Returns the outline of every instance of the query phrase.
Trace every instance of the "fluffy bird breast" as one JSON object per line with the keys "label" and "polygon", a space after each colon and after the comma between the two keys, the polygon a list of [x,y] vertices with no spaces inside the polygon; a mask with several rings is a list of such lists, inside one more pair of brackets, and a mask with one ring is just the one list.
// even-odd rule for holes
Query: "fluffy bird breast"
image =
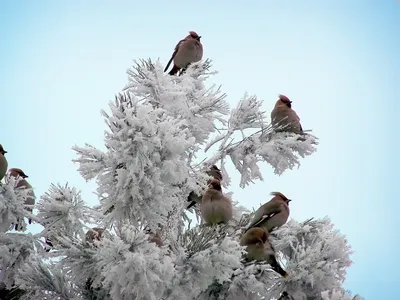
{"label": "fluffy bird breast", "polygon": [[204,193],[202,200],[201,209],[201,213],[203,218],[206,223],[212,225],[212,224],[227,223],[232,217],[233,213],[231,200],[223,195],[220,191],[210,188]]}
{"label": "fluffy bird breast", "polygon": [[183,68],[187,67],[187,65],[193,62],[197,62],[201,60],[203,55],[203,49],[202,45],[198,40],[194,39],[188,39],[182,41],[178,49],[174,59],[174,64],[178,67]]}

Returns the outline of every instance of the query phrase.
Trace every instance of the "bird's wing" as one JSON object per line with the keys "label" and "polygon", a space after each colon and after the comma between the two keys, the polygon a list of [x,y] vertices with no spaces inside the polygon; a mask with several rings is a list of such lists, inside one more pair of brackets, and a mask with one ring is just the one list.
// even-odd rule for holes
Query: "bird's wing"
{"label": "bird's wing", "polygon": [[300,128],[301,133],[303,133],[303,129],[300,122],[300,118],[294,110],[292,110],[292,112],[294,116],[297,120]]}
{"label": "bird's wing", "polygon": [[166,72],[170,65],[177,53],[180,45],[184,40],[185,42],[185,39],[184,39],[180,41],[179,42],[176,46],[170,60],[169,61],[166,66],[164,70],[164,72]]}
{"label": "bird's wing", "polygon": [[246,227],[249,229],[253,227],[255,227],[262,222],[267,219],[269,219],[276,214],[282,211],[282,203],[275,201],[271,200],[273,201],[268,202],[258,209],[249,225]]}
{"label": "bird's wing", "polygon": [[296,120],[300,121],[300,118],[296,112],[292,109],[292,110],[293,115],[298,119]]}
{"label": "bird's wing", "polygon": [[272,200],[263,205],[262,210],[260,208],[260,215],[262,212],[262,215],[269,215],[278,213],[282,211],[282,201]]}

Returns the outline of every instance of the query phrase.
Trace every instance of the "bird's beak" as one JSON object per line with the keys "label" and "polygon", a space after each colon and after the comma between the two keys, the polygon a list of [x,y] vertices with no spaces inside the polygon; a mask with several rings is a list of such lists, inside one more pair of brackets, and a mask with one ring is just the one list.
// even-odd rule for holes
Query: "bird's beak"
{"label": "bird's beak", "polygon": [[4,150],[3,152],[4,154],[8,153],[8,152]]}
{"label": "bird's beak", "polygon": [[293,103],[291,102],[293,101],[289,101],[289,104]]}
{"label": "bird's beak", "polygon": [[291,199],[287,199],[287,202],[291,202],[292,200]]}

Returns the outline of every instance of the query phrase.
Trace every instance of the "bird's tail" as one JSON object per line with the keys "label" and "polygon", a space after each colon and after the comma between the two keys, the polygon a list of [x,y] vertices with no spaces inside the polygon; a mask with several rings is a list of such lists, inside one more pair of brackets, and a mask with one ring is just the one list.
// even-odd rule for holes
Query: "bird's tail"
{"label": "bird's tail", "polygon": [[46,237],[45,242],[48,246],[45,246],[45,251],[48,252],[50,251],[53,246],[53,245],[50,239],[48,237],[47,239]]}
{"label": "bird's tail", "polygon": [[277,261],[275,257],[271,255],[270,260],[270,264],[273,270],[275,271],[283,277],[286,278],[289,276],[287,272],[284,270],[282,268],[278,262]]}
{"label": "bird's tail", "polygon": [[115,209],[114,205],[111,206],[111,207],[107,209],[104,213],[104,215],[106,215],[110,213]]}
{"label": "bird's tail", "polygon": [[187,207],[186,209],[189,209],[195,205],[197,203],[194,201],[192,201]]}
{"label": "bird's tail", "polygon": [[188,206],[187,205],[186,209],[189,209],[198,203],[201,203],[202,197],[197,195],[192,191],[191,193],[190,191],[189,197],[188,195],[187,201],[190,202]]}
{"label": "bird's tail", "polygon": [[173,75],[177,74],[180,69],[180,68],[175,65],[174,65],[170,72],[167,74],[172,75]]}

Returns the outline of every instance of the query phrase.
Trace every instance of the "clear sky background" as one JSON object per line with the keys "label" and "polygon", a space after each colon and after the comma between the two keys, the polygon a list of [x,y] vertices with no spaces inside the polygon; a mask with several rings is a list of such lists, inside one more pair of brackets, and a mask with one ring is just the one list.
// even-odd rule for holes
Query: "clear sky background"
{"label": "clear sky background", "polygon": [[[400,228],[398,187],[399,181],[399,123],[397,115],[400,97],[400,4],[397,0],[374,1],[201,1],[109,1],[4,1],[0,1],[0,109],[2,124],[0,140],[6,150],[10,167],[21,167],[29,176],[37,195],[44,194],[52,182],[68,183],[81,190],[86,201],[94,204],[97,200],[92,193],[96,186],[94,182],[84,183],[71,160],[76,157],[71,146],[89,143],[102,148],[105,125],[99,109],[108,109],[108,104],[127,82],[125,72],[135,58],[159,58],[166,64],[177,42],[193,29],[203,37],[204,57],[213,59],[214,68],[220,73],[208,82],[221,84],[231,104],[235,105],[245,91],[264,99],[264,109],[270,112],[280,92],[290,97],[305,129],[311,129],[321,139],[317,154],[303,160],[300,169],[287,172],[280,177],[273,175],[271,167],[263,165],[265,180],[242,190],[238,187],[239,176],[232,173],[234,198],[250,209],[269,199],[268,192],[279,190],[291,198],[291,217],[299,221],[312,217],[320,218],[328,215],[342,233],[346,235],[355,252],[353,256],[354,265],[349,268],[345,287],[369,299],[398,300]],[[32,225],[29,230],[37,233],[38,225]]]}

